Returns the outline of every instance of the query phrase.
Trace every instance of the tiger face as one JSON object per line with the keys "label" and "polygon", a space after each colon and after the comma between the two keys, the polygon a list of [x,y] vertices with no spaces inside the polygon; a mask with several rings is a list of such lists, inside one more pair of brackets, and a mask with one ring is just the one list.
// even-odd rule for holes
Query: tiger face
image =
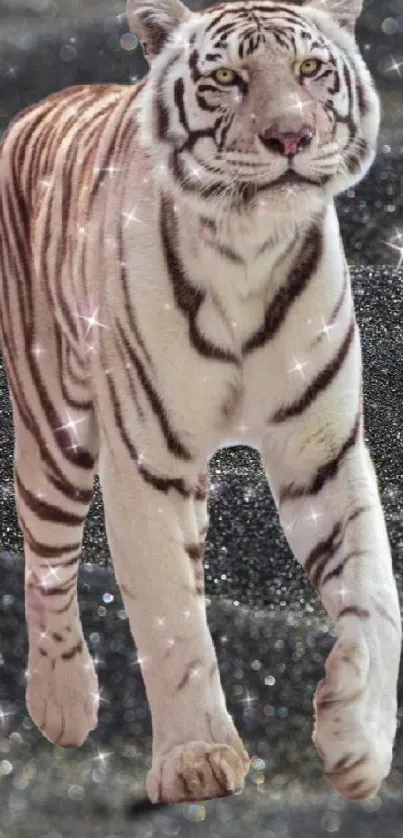
{"label": "tiger face", "polygon": [[363,179],[374,159],[379,125],[379,100],[371,78],[354,39],[354,25],[362,0],[314,0],[303,5],[262,0],[225,3],[193,14],[177,0],[129,0],[129,16],[132,28],[138,33],[152,66],[140,116],[142,141],[151,151],[159,176],[183,194],[202,203],[216,202],[222,207],[251,210],[261,201],[280,212],[295,211],[295,205],[318,206]]}

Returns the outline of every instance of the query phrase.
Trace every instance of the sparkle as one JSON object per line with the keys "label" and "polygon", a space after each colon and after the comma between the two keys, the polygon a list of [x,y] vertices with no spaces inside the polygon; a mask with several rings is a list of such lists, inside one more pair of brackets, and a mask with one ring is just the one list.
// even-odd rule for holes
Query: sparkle
{"label": "sparkle", "polygon": [[296,195],[297,193],[296,187],[291,185],[287,185],[286,188],[286,197],[292,197]]}
{"label": "sparkle", "polygon": [[399,231],[396,227],[395,230],[395,234],[393,238],[392,237],[392,241],[396,240],[401,241],[403,241],[403,231]]}
{"label": "sparkle", "polygon": [[60,582],[60,569],[56,568],[57,567],[50,566],[45,575],[41,579],[40,583],[42,587],[46,588],[52,585],[56,582]]}
{"label": "sparkle", "polygon": [[124,226],[125,229],[131,224],[134,222],[139,223],[143,223],[140,218],[137,217],[135,208],[130,212],[124,212],[122,213],[122,217],[126,219],[126,222]]}
{"label": "sparkle", "polygon": [[400,268],[403,262],[403,244],[398,244],[395,242],[403,242],[403,232],[396,230],[395,236],[389,241],[382,242],[399,253],[399,260],[397,265],[397,269],[401,269]]}
{"label": "sparkle", "polygon": [[6,718],[15,714],[15,711],[11,710],[4,711],[0,704],[0,720],[4,729]]}
{"label": "sparkle", "polygon": [[306,379],[305,372],[304,374],[303,368],[309,363],[308,361],[302,362],[297,361],[297,360],[293,355],[293,359],[296,365],[288,370],[289,373],[298,372],[301,374],[302,378]]}
{"label": "sparkle", "polygon": [[67,409],[66,413],[68,420],[66,424],[55,429],[55,432],[60,432],[58,431],[66,430],[70,432],[74,435],[76,441],[78,441],[77,425],[88,420],[87,416],[82,417],[78,419],[73,420],[69,411]]}
{"label": "sparkle", "polygon": [[337,323],[330,324],[326,324],[326,323],[323,317],[321,319],[323,324],[321,329],[317,332],[315,334],[319,336],[325,335],[328,340],[330,340],[330,336],[331,330],[337,327]]}
{"label": "sparkle", "polygon": [[398,76],[401,78],[400,68],[403,66],[403,61],[401,62],[396,62],[392,55],[392,62],[390,66],[386,68],[386,72],[390,72],[394,71],[397,72]]}
{"label": "sparkle", "polygon": [[129,666],[135,666],[139,665],[142,669],[147,660],[151,660],[150,656],[143,656],[141,657],[137,657],[137,659],[129,664]]}
{"label": "sparkle", "polygon": [[240,700],[249,707],[254,702],[258,700],[258,698],[250,695],[249,692],[247,692],[246,697]]}
{"label": "sparkle", "polygon": [[291,105],[288,109],[286,108],[283,110],[298,110],[301,115],[302,115],[305,108],[311,107],[313,103],[309,100],[303,101],[298,94],[293,94],[295,100],[295,104]]}
{"label": "sparkle", "polygon": [[324,513],[323,512],[319,512],[319,514],[311,505],[310,510],[311,510],[309,515],[304,517],[304,520],[311,521],[313,521],[317,526],[317,520],[321,517],[322,517]]}
{"label": "sparkle", "polygon": [[137,463],[139,467],[140,467],[146,463],[147,462],[144,454],[142,453],[144,452],[140,452],[138,455],[137,459]]}
{"label": "sparkle", "polygon": [[202,176],[202,172],[201,167],[192,161],[188,165],[191,171],[193,177],[198,180],[201,180]]}
{"label": "sparkle", "polygon": [[30,667],[26,669],[24,673],[26,680],[30,680],[33,676],[34,675],[39,673],[39,667]]}
{"label": "sparkle", "polygon": [[35,344],[32,349],[32,354],[39,358],[41,355],[46,354],[46,350],[42,348],[39,344]]}
{"label": "sparkle", "polygon": [[99,692],[90,692],[89,694],[93,699],[94,703],[97,707],[100,702],[109,703],[109,701],[101,695],[101,691],[97,691]]}
{"label": "sparkle", "polygon": [[53,186],[53,182],[51,180],[44,178],[40,180],[39,183],[44,189],[49,189]]}
{"label": "sparkle", "polygon": [[111,756],[113,756],[113,752],[104,752],[98,751],[98,753],[94,758],[93,756],[92,761],[98,760],[99,761],[104,765],[105,764],[105,760],[109,758]]}
{"label": "sparkle", "polygon": [[85,338],[95,326],[105,329],[111,328],[101,322],[97,319],[99,311],[99,305],[90,317],[81,315],[76,315],[77,319],[81,319],[87,322],[87,329],[85,334]]}
{"label": "sparkle", "polygon": [[155,622],[155,625],[158,627],[164,627],[166,622],[166,617],[158,617]]}
{"label": "sparkle", "polygon": [[286,534],[287,533],[291,533],[293,530],[297,521],[297,519],[295,519],[287,523],[283,521],[283,528]]}
{"label": "sparkle", "polygon": [[343,583],[342,583],[340,587],[337,589],[337,593],[338,593],[342,602],[349,593],[351,593],[351,590],[345,587]]}

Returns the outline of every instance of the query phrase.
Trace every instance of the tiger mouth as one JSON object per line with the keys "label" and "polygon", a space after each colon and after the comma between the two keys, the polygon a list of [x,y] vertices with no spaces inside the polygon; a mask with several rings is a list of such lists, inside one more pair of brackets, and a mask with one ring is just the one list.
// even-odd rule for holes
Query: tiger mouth
{"label": "tiger mouth", "polygon": [[318,185],[317,182],[306,177],[301,175],[294,170],[289,169],[282,175],[274,181],[273,181],[271,185],[276,186],[285,184],[288,185],[295,185],[301,183],[307,183],[313,185]]}

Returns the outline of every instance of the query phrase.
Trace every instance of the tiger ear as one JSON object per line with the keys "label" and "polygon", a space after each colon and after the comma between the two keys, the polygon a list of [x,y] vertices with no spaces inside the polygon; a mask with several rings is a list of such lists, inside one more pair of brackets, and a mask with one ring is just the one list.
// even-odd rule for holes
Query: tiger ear
{"label": "tiger ear", "polygon": [[363,0],[303,0],[303,5],[322,9],[334,17],[339,25],[343,28],[347,29],[350,33],[354,34],[356,22],[361,13],[363,5]]}
{"label": "tiger ear", "polygon": [[130,29],[138,36],[147,59],[151,60],[161,52],[170,34],[182,23],[191,17],[192,13],[178,0],[128,0],[127,7],[127,13]]}

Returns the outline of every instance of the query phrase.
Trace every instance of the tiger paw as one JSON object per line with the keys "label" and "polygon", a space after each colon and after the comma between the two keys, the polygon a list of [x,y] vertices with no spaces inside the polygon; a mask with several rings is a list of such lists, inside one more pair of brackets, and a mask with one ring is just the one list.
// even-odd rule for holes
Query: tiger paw
{"label": "tiger paw", "polygon": [[396,730],[396,682],[388,674],[388,667],[374,644],[372,649],[361,637],[359,641],[337,642],[326,663],[326,677],[318,685],[314,701],[316,720],[313,740],[324,763],[325,777],[344,798],[352,800],[366,799],[376,794],[382,782],[388,775],[391,767],[393,743]]}
{"label": "tiger paw", "polygon": [[222,744],[202,742],[191,742],[175,747],[166,755],[155,760],[147,778],[147,793],[152,803],[174,803],[196,801],[227,796],[243,790],[245,778],[249,769],[249,759],[245,750]]}
{"label": "tiger paw", "polygon": [[40,651],[37,645],[30,649],[27,676],[27,686],[26,699],[29,712],[33,720],[45,737],[55,744],[64,747],[77,747],[83,744],[89,732],[97,726],[97,714],[99,702],[97,673],[85,642],[82,638],[69,644],[70,648],[63,651],[51,647]]}

